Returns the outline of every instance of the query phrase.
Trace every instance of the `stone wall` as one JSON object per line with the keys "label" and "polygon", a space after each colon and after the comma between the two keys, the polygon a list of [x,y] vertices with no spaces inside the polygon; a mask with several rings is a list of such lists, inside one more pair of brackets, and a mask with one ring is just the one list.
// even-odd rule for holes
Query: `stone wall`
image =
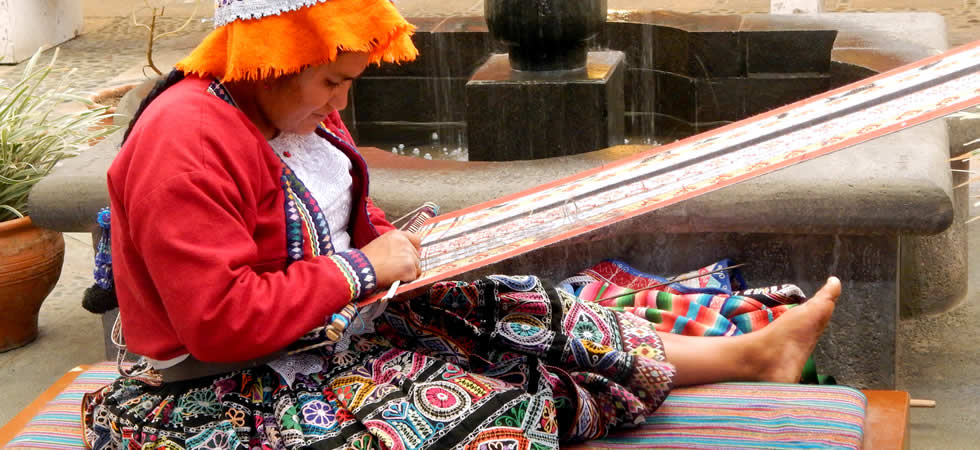
{"label": "stone wall", "polygon": [[46,49],[73,38],[79,34],[83,21],[81,0],[0,0],[0,64],[15,64],[30,58],[40,48]]}

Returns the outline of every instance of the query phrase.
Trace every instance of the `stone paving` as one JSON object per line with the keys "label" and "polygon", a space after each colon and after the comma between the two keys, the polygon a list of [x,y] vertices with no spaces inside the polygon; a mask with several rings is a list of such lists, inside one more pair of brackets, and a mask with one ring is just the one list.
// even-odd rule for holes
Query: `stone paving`
{"label": "stone paving", "polygon": [[[912,410],[912,448],[974,449],[980,433],[980,380],[976,375],[980,370],[980,359],[976,345],[980,334],[980,257],[974,257],[971,262],[970,299],[961,306],[947,313],[903,322],[900,328],[903,358],[899,373],[899,388],[909,390],[915,397],[936,399],[940,405],[934,410]],[[91,283],[92,249],[88,234],[66,234],[66,260],[59,284],[42,307],[40,318],[41,334],[37,341],[23,348],[0,354],[0,424],[5,423],[57,378],[76,365],[104,359],[100,319],[80,308],[81,292]],[[96,91],[140,71],[145,62],[146,30],[132,25],[132,19],[127,16],[132,0],[84,0],[86,18],[82,35],[60,46],[59,67],[75,69],[74,81],[79,90]],[[950,45],[954,46],[980,39],[980,7],[976,0],[825,0],[824,11],[935,11],[947,19]],[[645,8],[704,14],[766,13],[769,7],[768,0],[693,0],[685,2],[662,0],[609,0],[610,9]],[[397,0],[397,4],[406,16],[482,15],[483,0]],[[196,20],[180,35],[160,40],[154,48],[162,60],[168,61],[193,47],[211,28],[210,20]],[[980,224],[979,220],[970,225],[971,255],[980,256]],[[174,16],[162,19],[161,26],[167,30],[183,21],[177,14],[187,14],[189,6],[179,5]],[[19,75],[23,66],[0,66],[0,80],[9,80]],[[973,195],[980,195],[980,186],[973,186]],[[974,215],[980,214],[980,208],[974,208]]]}

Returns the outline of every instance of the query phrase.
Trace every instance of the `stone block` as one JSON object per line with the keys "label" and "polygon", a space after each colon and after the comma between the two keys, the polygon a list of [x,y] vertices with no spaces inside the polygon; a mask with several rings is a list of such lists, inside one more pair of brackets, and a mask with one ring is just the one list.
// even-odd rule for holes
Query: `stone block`
{"label": "stone block", "polygon": [[654,69],[661,71],[682,74],[687,74],[689,58],[688,54],[690,46],[689,45],[690,33],[682,29],[674,28],[660,25],[657,29],[657,35],[658,39],[656,46],[654,57]]}
{"label": "stone block", "polygon": [[[901,237],[901,257],[900,276],[903,282],[900,292],[900,310],[902,318],[911,318],[923,315],[939,314],[955,307],[967,298],[969,282],[969,235],[965,221],[969,219],[971,203],[967,186],[952,190],[954,217],[952,225],[942,233],[926,236],[906,235]],[[975,143],[968,147],[966,143],[976,139],[977,121],[969,120],[947,119],[947,126],[949,137],[949,156],[956,156],[972,149],[980,149],[980,143]],[[952,186],[967,182],[971,175],[965,172],[952,172]],[[969,161],[955,161],[950,163],[952,169],[970,170]]]}
{"label": "stone block", "polygon": [[96,232],[100,229],[95,220],[100,210],[109,204],[109,198],[106,180],[106,174],[121,145],[124,130],[119,130],[74,157],[64,160],[48,175],[40,180],[32,189],[28,199],[32,222],[40,227],[67,232]]}
{"label": "stone block", "polygon": [[725,121],[735,121],[745,117],[745,102],[744,97],[746,78],[708,78],[696,80],[695,87],[696,93],[695,120],[697,124]]}
{"label": "stone block", "polygon": [[830,90],[830,74],[772,74],[752,74],[745,80],[743,97],[744,118],[757,114]]}
{"label": "stone block", "polygon": [[731,31],[727,32],[690,32],[689,37],[688,63],[685,73],[691,76],[710,79],[718,77],[737,77],[746,75],[746,42],[744,33]]}
{"label": "stone block", "polygon": [[746,50],[746,70],[748,74],[759,73],[827,73],[829,69],[831,52],[837,32],[832,30],[795,30],[791,31],[744,31]]}
{"label": "stone block", "polygon": [[466,87],[466,118],[470,161],[524,160],[582,153],[621,143],[623,139],[623,97],[624,57],[622,52],[590,52],[585,71],[523,72],[511,70],[506,55],[494,55],[474,75]]}
{"label": "stone block", "polygon": [[463,78],[397,77],[366,77],[355,80],[353,84],[354,116],[357,122],[403,121],[414,122],[450,122],[465,120],[465,88],[467,80]]}
{"label": "stone block", "polygon": [[858,65],[842,62],[835,61],[831,63],[830,73],[830,89],[834,89],[875,75],[877,72]]}
{"label": "stone block", "polygon": [[743,15],[733,14],[723,15],[689,14],[672,11],[630,11],[627,15],[629,21],[655,24],[660,26],[673,28],[691,32],[708,32],[731,31],[739,30],[743,20]]}
{"label": "stone block", "polygon": [[648,69],[653,69],[654,67],[656,49],[661,43],[659,32],[660,27],[648,24],[616,22],[607,22],[604,28],[596,38],[596,46],[605,49],[620,51],[625,54],[625,61],[629,68]]}
{"label": "stone block", "polygon": [[696,79],[670,72],[655,71],[655,109],[657,113],[673,117],[694,124],[697,120],[696,114],[697,102]]}
{"label": "stone block", "polygon": [[625,70],[624,87],[624,103],[625,111],[636,113],[652,113],[656,111],[656,72],[652,70],[630,68]]}
{"label": "stone block", "polygon": [[643,271],[667,276],[682,273],[724,258],[749,263],[742,273],[753,287],[783,283],[797,284],[810,296],[833,274],[843,281],[843,292],[833,317],[814,354],[821,373],[834,375],[841,382],[858,388],[893,389],[896,381],[897,282],[898,238],[894,235],[873,236],[746,233],[672,233],[657,230],[633,220],[589,236],[558,243],[532,254],[518,256],[463,275],[466,280],[495,273],[538,275],[549,285],[607,258],[616,257]]}

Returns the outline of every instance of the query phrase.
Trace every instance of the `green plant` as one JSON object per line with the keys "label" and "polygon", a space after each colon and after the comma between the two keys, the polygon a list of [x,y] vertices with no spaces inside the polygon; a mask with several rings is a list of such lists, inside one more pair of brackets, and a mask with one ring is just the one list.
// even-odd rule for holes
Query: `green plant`
{"label": "green plant", "polygon": [[[77,94],[71,83],[75,70],[62,71],[60,79],[53,78],[58,51],[56,50],[49,64],[38,65],[41,53],[37,52],[25,66],[22,76],[16,82],[0,84],[0,222],[21,217],[29,213],[26,209],[27,197],[32,187],[55,167],[62,159],[74,156],[93,141],[112,133],[117,128],[98,125],[108,116],[106,107],[99,107],[83,96]],[[77,112],[72,112],[72,107],[79,104],[91,107]],[[50,83],[43,83],[50,78]]]}

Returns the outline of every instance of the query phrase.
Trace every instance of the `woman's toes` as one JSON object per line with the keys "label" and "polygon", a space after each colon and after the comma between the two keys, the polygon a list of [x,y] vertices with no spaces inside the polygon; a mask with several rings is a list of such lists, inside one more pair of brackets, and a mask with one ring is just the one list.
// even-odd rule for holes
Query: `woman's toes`
{"label": "woman's toes", "polygon": [[837,300],[841,293],[841,281],[835,277],[830,277],[825,285],[805,303],[786,312],[763,330],[764,345],[774,350],[768,353],[772,357],[768,361],[768,370],[764,370],[763,381],[786,382],[796,382],[806,361],[827,324],[832,314]]}
{"label": "woman's toes", "polygon": [[811,298],[811,300],[815,299],[828,300],[835,303],[841,294],[842,290],[841,281],[836,277],[828,277],[826,284]]}

